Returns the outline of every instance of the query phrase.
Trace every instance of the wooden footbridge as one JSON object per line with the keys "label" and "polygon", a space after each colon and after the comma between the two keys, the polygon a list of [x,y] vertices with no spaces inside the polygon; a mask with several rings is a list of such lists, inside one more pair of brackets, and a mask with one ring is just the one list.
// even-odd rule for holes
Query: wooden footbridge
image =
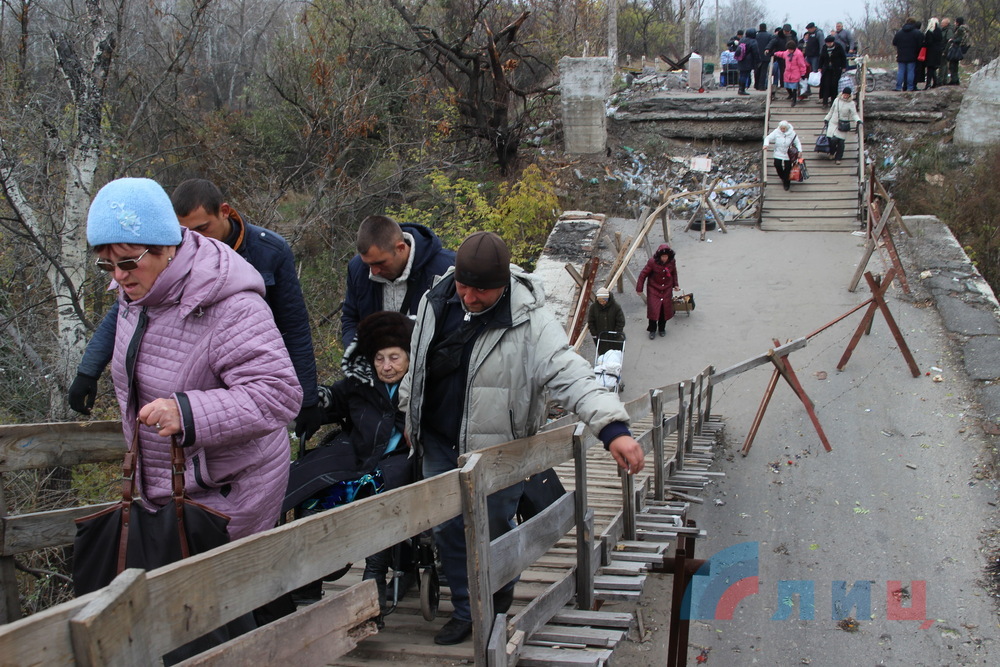
{"label": "wooden footbridge", "polygon": [[[786,119],[792,125],[801,143],[810,178],[803,182],[792,182],[790,191],[785,191],[774,170],[770,150],[764,150],[762,165],[762,180],[765,186],[760,221],[761,229],[765,231],[855,231],[861,228],[866,211],[862,203],[868,201],[865,161],[865,130],[863,124],[848,134],[843,158],[838,165],[831,156],[814,152],[815,141],[823,133],[824,119],[828,110],[821,105],[815,86],[811,96],[793,107],[784,90],[775,90],[773,99],[769,96],[765,106],[764,137]],[[854,87],[859,114],[864,119],[865,91],[863,85]],[[857,70],[857,80],[864,82],[867,61],[863,58]]]}
{"label": "wooden footbridge", "polygon": [[[373,621],[379,610],[373,581],[340,580],[320,601],[183,663],[190,666],[294,663],[298,665],[355,665],[399,661],[424,664],[465,661],[481,665],[603,665],[632,623],[631,615],[600,610],[605,601],[637,599],[648,571],[668,572],[682,553],[669,551],[679,536],[685,544],[700,531],[687,520],[687,509],[711,475],[712,452],[723,426],[711,409],[712,367],[696,377],[661,388],[626,404],[637,438],[648,454],[643,474],[624,477],[593,435],[568,416],[535,436],[465,455],[459,469],[270,530],[153,571],[126,570],[109,587],[19,620],[13,558],[30,550],[72,545],[75,518],[95,511],[98,506],[8,516],[0,494],[0,581],[6,625],[0,626],[0,665],[155,665],[162,655],[282,595],[459,514],[465,515],[474,628],[473,642],[455,647],[435,646],[431,640],[451,608],[443,600],[438,623],[423,622],[408,599],[379,632]],[[123,452],[118,422],[0,426],[0,472],[97,462],[119,462]],[[553,467],[569,491],[546,510],[490,543],[485,512],[487,494]],[[493,614],[491,593],[520,573],[515,605],[508,614]],[[679,650],[686,648],[686,637],[678,635]],[[732,373],[715,374],[720,381]]]}

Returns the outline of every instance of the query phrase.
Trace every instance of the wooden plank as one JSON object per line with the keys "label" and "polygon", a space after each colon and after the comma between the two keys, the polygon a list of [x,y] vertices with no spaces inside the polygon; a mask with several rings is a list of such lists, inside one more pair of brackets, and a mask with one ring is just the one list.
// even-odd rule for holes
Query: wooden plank
{"label": "wooden plank", "polygon": [[614,630],[555,625],[549,624],[540,629],[530,638],[530,642],[549,642],[557,644],[581,644],[592,647],[607,648],[612,648],[625,637],[625,631],[619,629]]}
{"label": "wooden plank", "polygon": [[507,631],[509,635],[517,631],[523,631],[528,638],[539,628],[546,624],[558,613],[562,612],[564,607],[573,598],[576,577],[575,568],[571,568],[561,579],[548,587],[541,595],[530,601],[526,607],[507,622]]}
{"label": "wooden plank", "polygon": [[[403,537],[424,531],[460,513],[458,469],[428,479],[233,542],[228,545],[147,573],[149,596],[159,610],[147,636],[151,652],[159,656],[274,599],[275,595],[296,589],[345,565],[397,543]],[[68,620],[95,596],[96,592],[56,606],[0,628],[0,654],[10,664],[74,665]],[[268,577],[256,576],[262,571],[270,573]],[[186,623],[174,623],[177,618],[184,618]]]}
{"label": "wooden plank", "polygon": [[612,651],[608,649],[598,650],[563,650],[529,645],[524,648],[518,664],[522,667],[577,667],[581,665],[591,665],[595,666],[602,665],[611,658]]}
{"label": "wooden plank", "polygon": [[145,628],[147,624],[147,614],[151,612],[145,571],[140,569],[128,569],[115,578],[110,585],[102,589],[68,622],[76,663],[82,667],[129,667],[159,662],[160,656],[150,652],[150,646],[145,640]]}
{"label": "wooden plank", "polygon": [[567,608],[554,615],[550,622],[567,625],[578,625],[585,626],[630,629],[634,620],[633,614],[618,612],[572,610]]}
{"label": "wooden plank", "polygon": [[[507,667],[514,667],[518,662],[519,656],[526,642],[526,634],[522,631],[515,631],[505,646],[506,662]],[[499,615],[497,624],[500,628],[501,632],[504,631],[505,624]]]}
{"label": "wooden plank", "polygon": [[572,458],[573,454],[573,443],[572,438],[575,431],[575,424],[570,424],[557,429],[540,432],[533,436],[481,449],[461,455],[458,460],[459,466],[464,466],[474,454],[479,456],[480,466],[484,466],[484,487],[478,491],[487,495],[509,487],[535,474],[560,464]]}
{"label": "wooden plank", "polygon": [[287,616],[181,663],[180,667],[213,667],[261,664],[268,665],[293,664],[297,667],[322,667],[353,650],[363,639],[378,633],[373,618],[379,614],[378,595],[374,580],[367,580],[328,596]]}
{"label": "wooden plank", "polygon": [[[645,576],[628,576],[606,575],[600,575],[595,578],[595,587],[598,589],[608,589],[631,590],[642,591],[645,579]],[[662,558],[650,560],[651,564],[662,560]]]}
{"label": "wooden plank", "polygon": [[[714,385],[747,371],[753,368],[770,363],[770,352],[766,352],[722,370],[715,373],[708,378],[710,385]],[[772,353],[783,356],[792,352],[806,347],[809,340],[803,337],[792,341],[774,349]]]}
{"label": "wooden plank", "polygon": [[498,614],[494,622],[487,644],[487,658],[486,663],[487,667],[507,667],[508,661],[506,623],[504,614]]}
{"label": "wooden plank", "polygon": [[125,452],[125,444],[120,421],[93,421],[89,422],[65,422],[34,424],[0,425],[0,473],[28,469],[101,462],[120,462]]}
{"label": "wooden plank", "polygon": [[[0,625],[6,624],[21,618],[20,604],[15,559],[11,556],[4,556],[0,550]],[[3,476],[0,472],[0,520],[7,514],[7,506],[3,488]],[[0,522],[0,547],[5,539],[6,526]]]}
{"label": "wooden plank", "polygon": [[72,545],[76,534],[75,520],[99,511],[115,503],[103,503],[95,505],[49,511],[7,516],[0,516],[0,556],[11,556],[49,547],[59,547]]}
{"label": "wooden plank", "polygon": [[570,530],[574,524],[574,513],[575,491],[564,495],[537,515],[509,532],[492,541],[489,545],[490,552],[488,565],[492,590],[484,592],[489,594],[514,578],[551,548],[561,536]]}

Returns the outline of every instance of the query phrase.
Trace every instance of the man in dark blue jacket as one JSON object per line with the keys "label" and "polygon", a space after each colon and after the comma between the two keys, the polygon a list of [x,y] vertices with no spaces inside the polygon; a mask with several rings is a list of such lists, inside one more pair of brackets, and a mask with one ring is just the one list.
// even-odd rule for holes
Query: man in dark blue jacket
{"label": "man in dark blue jacket", "polygon": [[897,77],[895,91],[916,90],[916,64],[920,48],[923,43],[923,34],[917,27],[915,18],[907,17],[903,26],[894,36],[892,44],[897,50]]}
{"label": "man in dark blue jacket", "polygon": [[433,231],[421,225],[406,223],[401,225],[388,216],[374,215],[364,219],[359,227],[356,246],[358,253],[348,264],[347,289],[342,315],[342,340],[345,350],[354,338],[358,322],[369,314],[384,310],[389,310],[415,316],[422,295],[433,285],[435,277],[443,275],[455,262],[455,253],[445,248]]}
{"label": "man in dark blue jacket", "polygon": [[[190,179],[178,185],[170,198],[182,226],[227,244],[258,270],[264,281],[266,289],[265,299],[271,309],[303,390],[303,404],[296,420],[295,433],[301,440],[308,439],[322,424],[323,415],[318,405],[317,374],[308,316],[290,247],[280,235],[244,221],[238,212],[223,200],[223,195],[216,185],[204,179]],[[88,345],[68,394],[70,407],[81,414],[90,414],[96,396],[98,379],[111,359],[117,322],[118,306],[117,301],[102,321]]]}
{"label": "man in dark blue jacket", "polygon": [[766,23],[761,23],[758,28],[756,36],[760,61],[754,72],[754,89],[763,91],[767,89],[767,70],[770,58],[766,52],[772,36],[768,31]]}

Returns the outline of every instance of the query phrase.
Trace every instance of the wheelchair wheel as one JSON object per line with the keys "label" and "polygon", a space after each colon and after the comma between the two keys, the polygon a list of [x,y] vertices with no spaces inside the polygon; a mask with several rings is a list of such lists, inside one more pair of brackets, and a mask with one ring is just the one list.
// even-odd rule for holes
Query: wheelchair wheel
{"label": "wheelchair wheel", "polygon": [[436,568],[432,566],[421,569],[419,586],[420,588],[420,595],[421,611],[423,618],[427,621],[433,621],[436,617],[438,609],[440,597],[440,588]]}

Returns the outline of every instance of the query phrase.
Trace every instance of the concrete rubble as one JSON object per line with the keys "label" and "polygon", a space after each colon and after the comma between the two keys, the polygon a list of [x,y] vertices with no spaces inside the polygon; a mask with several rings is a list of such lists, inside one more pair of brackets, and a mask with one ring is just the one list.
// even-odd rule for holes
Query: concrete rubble
{"label": "concrete rubble", "polygon": [[1000,59],[996,59],[978,71],[972,74],[956,120],[954,137],[957,144],[990,145],[1000,140]]}

